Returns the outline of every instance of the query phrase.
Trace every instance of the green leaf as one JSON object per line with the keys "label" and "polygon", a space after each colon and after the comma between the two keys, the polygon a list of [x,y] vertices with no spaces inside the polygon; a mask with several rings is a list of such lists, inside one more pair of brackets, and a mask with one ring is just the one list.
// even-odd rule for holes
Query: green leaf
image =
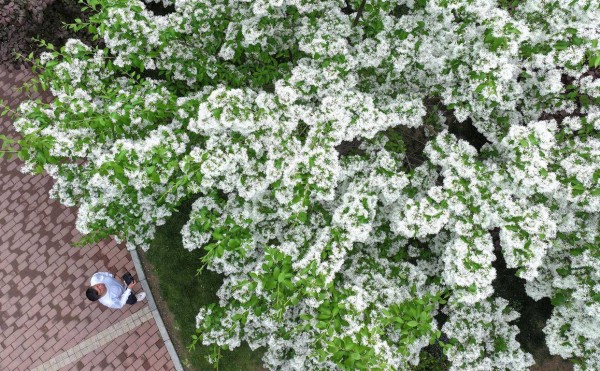
{"label": "green leaf", "polygon": [[326,329],[327,327],[327,323],[323,321],[318,321],[316,325],[317,328],[320,329]]}
{"label": "green leaf", "polygon": [[302,211],[303,212],[298,213],[298,218],[302,223],[306,223],[308,218],[306,212]]}
{"label": "green leaf", "polygon": [[561,51],[559,50],[564,50],[568,48],[570,45],[570,43],[566,41],[562,40],[558,41],[557,41],[554,46],[555,49]]}
{"label": "green leaf", "polygon": [[503,352],[507,350],[508,349],[506,341],[502,338],[496,338],[494,342],[494,346],[496,351],[499,352]]}
{"label": "green leaf", "polygon": [[297,195],[292,199],[291,204],[295,204],[299,202],[302,198],[302,196],[303,195],[299,194]]}
{"label": "green leaf", "polygon": [[571,273],[569,268],[567,267],[563,267],[561,268],[557,268],[556,271],[562,278],[567,277]]}
{"label": "green leaf", "polygon": [[213,116],[217,119],[221,119],[220,118],[223,110],[224,109],[219,107],[212,110],[212,112]]}
{"label": "green leaf", "polygon": [[594,68],[598,68],[596,67],[600,66],[600,53],[594,55],[592,55],[589,60],[589,63],[590,67]]}
{"label": "green leaf", "polygon": [[519,232],[520,230],[520,228],[518,226],[514,225],[506,225],[503,227],[507,230],[509,230],[515,232]]}
{"label": "green leaf", "polygon": [[555,306],[558,306],[563,304],[568,300],[568,296],[564,293],[562,292],[558,292],[551,300],[551,304]]}

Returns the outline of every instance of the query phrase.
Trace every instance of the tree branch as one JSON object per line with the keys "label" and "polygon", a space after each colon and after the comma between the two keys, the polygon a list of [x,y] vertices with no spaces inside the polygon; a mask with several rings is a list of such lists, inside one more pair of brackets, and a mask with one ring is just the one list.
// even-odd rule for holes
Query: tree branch
{"label": "tree branch", "polygon": [[362,1],[358,9],[357,14],[353,22],[353,27],[357,26],[359,20],[362,15],[364,8],[366,4],[366,0],[362,0]]}
{"label": "tree branch", "polygon": [[345,7],[341,9],[344,14],[349,15],[353,13],[353,9],[349,1],[350,0],[345,0],[346,7],[345,5]]}

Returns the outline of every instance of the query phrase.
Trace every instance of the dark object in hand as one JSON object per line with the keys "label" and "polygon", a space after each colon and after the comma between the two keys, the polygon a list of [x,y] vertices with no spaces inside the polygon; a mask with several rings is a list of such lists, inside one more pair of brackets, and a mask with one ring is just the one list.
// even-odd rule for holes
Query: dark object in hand
{"label": "dark object in hand", "polygon": [[133,276],[128,272],[126,272],[122,277],[122,278],[125,282],[128,285],[135,281]]}

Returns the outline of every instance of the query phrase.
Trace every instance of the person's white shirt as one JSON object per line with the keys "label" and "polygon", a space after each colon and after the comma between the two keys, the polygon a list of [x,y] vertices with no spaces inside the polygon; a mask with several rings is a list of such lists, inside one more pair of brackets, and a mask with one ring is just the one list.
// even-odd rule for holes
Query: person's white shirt
{"label": "person's white shirt", "polygon": [[113,274],[105,272],[99,272],[92,275],[90,282],[91,286],[101,283],[105,285],[107,290],[106,294],[100,297],[98,301],[109,308],[120,309],[125,305],[131,293],[131,289],[127,288],[124,282],[115,279]]}

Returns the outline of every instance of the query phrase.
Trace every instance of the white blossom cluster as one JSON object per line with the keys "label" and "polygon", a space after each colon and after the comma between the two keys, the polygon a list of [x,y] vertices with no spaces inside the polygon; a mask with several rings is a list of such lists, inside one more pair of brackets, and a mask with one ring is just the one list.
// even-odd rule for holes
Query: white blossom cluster
{"label": "white blossom cluster", "polygon": [[533,357],[529,354],[522,351],[515,337],[518,333],[518,328],[514,325],[508,324],[519,317],[518,313],[510,308],[507,300],[500,298],[492,300],[484,300],[471,306],[447,307],[452,313],[449,321],[444,324],[443,331],[458,344],[448,350],[447,356],[452,364],[451,370],[506,370],[525,369],[534,364]]}
{"label": "white blossom cluster", "polygon": [[[103,0],[89,27],[104,41],[105,47],[97,50],[71,39],[64,48],[42,55],[40,81],[56,97],[51,103],[25,102],[14,125],[23,134],[21,156],[30,172],[46,171],[57,181],[51,193],[65,204],[79,206],[77,228],[87,235],[126,238],[130,248],[147,248],[156,230],[184,199],[195,198],[189,221],[181,231],[185,249],[205,249],[204,265],[225,277],[215,305],[200,310],[196,323],[201,343],[233,350],[245,341],[253,348],[265,348],[264,364],[271,369],[405,369],[418,363],[421,350],[444,332],[450,340],[447,353],[453,369],[527,369],[534,361],[515,340],[518,329],[509,323],[519,316],[493,289],[497,254],[526,281],[527,292],[533,299],[550,298],[555,309],[544,331],[550,352],[576,360],[578,369],[600,368],[600,260],[600,80],[600,7],[596,1],[396,0],[392,1],[292,0],[162,0],[175,10],[157,16],[140,1]],[[471,125],[486,143],[480,145],[458,128]],[[434,318],[442,306],[449,320],[441,327]],[[500,248],[494,246],[491,230],[499,231]]]}

